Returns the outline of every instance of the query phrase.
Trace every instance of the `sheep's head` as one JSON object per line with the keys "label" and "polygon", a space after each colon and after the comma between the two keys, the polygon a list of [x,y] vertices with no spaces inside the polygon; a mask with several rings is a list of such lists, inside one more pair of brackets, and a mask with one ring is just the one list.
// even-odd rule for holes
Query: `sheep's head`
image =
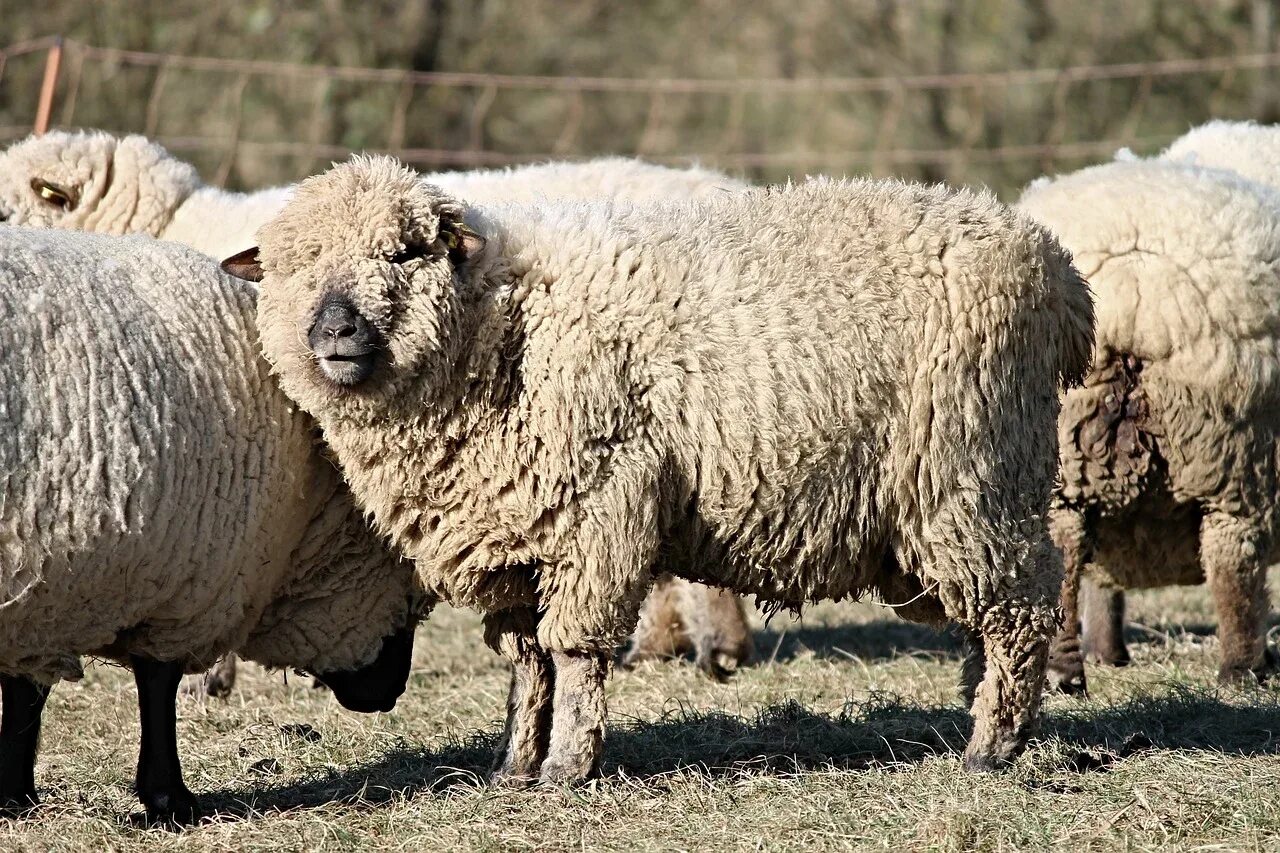
{"label": "sheep's head", "polygon": [[258,318],[265,353],[278,372],[286,392],[316,414],[335,399],[384,399],[417,382],[445,347],[456,315],[459,272],[484,246],[484,240],[463,224],[463,207],[392,158],[358,156],[300,184],[291,202],[258,232],[260,245],[223,262],[224,271],[262,284]]}
{"label": "sheep's head", "polygon": [[158,236],[178,206],[200,185],[194,168],[171,157],[163,148],[140,136],[117,137],[101,132],[53,132],[21,141],[0,154],[0,219],[9,224],[91,231],[114,234],[147,233]]}
{"label": "sheep's head", "polygon": [[384,638],[380,649],[374,660],[359,669],[315,673],[316,679],[331,689],[341,705],[349,710],[361,713],[390,712],[404,691],[410,671],[415,627],[410,625]]}

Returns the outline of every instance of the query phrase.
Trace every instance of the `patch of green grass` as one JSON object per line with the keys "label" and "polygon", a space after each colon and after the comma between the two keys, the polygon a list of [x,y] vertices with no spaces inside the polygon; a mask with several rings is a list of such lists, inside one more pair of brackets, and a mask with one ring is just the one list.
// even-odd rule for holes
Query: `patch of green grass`
{"label": "patch of green grass", "polygon": [[410,689],[393,714],[365,717],[347,713],[308,680],[245,666],[230,701],[181,696],[179,732],[188,782],[211,818],[183,834],[137,827],[128,817],[139,810],[130,790],[138,727],[131,677],[116,667],[94,667],[81,683],[60,685],[50,698],[38,775],[44,805],[28,819],[0,823],[0,850],[101,849],[267,850],[292,849],[656,850],[1015,849],[1275,849],[1280,835],[1280,691],[1217,689],[1214,620],[1203,589],[1176,589],[1131,597],[1131,667],[1091,669],[1091,698],[1050,697],[1042,736],[1009,773],[986,776],[964,774],[958,761],[971,725],[954,695],[961,651],[953,638],[898,621],[886,608],[850,604],[814,606],[798,624],[779,617],[757,635],[761,661],[723,684],[711,683],[686,663],[655,663],[615,674],[609,688],[612,717],[603,778],[578,789],[489,790],[482,782],[502,724],[506,669],[482,644],[476,615],[445,609],[420,632]]}

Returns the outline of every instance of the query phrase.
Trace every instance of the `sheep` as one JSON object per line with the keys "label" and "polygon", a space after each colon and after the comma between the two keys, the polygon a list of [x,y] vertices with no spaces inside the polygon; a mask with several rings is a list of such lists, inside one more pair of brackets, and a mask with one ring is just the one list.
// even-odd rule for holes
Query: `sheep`
{"label": "sheep", "polygon": [[[245,195],[202,186],[193,166],[173,157],[162,146],[142,136],[118,137],[104,132],[55,132],[28,138],[0,154],[0,221],[118,234],[142,233],[183,243],[220,260],[253,244],[253,231],[284,204],[293,188],[285,187]],[[432,182],[477,201],[533,201],[543,198],[606,198],[627,199],[705,197],[745,189],[746,184],[714,171],[696,168],[674,169],[614,156],[581,163],[552,163],[498,170],[438,173],[429,177]],[[671,643],[695,648],[703,671],[718,675],[746,661],[751,647],[739,639],[749,631],[739,606],[707,607],[719,598],[706,588],[687,589],[680,583],[669,594],[659,589],[658,596],[677,607],[674,635],[647,631],[658,622],[646,621],[633,641],[633,659],[656,656]],[[232,691],[236,674],[235,658],[226,659],[209,671],[204,688],[210,696],[225,697]]]}
{"label": "sheep", "polygon": [[1161,159],[1202,167],[1235,171],[1246,178],[1272,188],[1280,189],[1280,125],[1260,125],[1254,122],[1214,120],[1193,129],[1173,142],[1159,155]]}
{"label": "sheep", "polygon": [[754,644],[740,598],[725,590],[712,588],[669,575],[663,575],[655,581],[654,588],[642,606],[630,646],[623,659],[623,665],[629,667],[646,660],[677,657],[691,652],[698,668],[715,680],[722,680],[754,656]]}
{"label": "sheep", "polygon": [[1280,406],[1280,195],[1235,173],[1156,159],[1107,163],[1029,186],[1017,206],[1057,234],[1097,293],[1098,323],[1093,367],[1083,386],[1066,394],[1058,429],[1062,482],[1055,495],[1050,528],[1065,557],[1064,624],[1050,660],[1050,679],[1067,692],[1083,692],[1087,686],[1079,640],[1076,593],[1083,572],[1103,588],[1090,594],[1087,635],[1098,656],[1121,662],[1123,620],[1117,590],[1208,581],[1217,608],[1222,649],[1219,677],[1223,682],[1252,681],[1272,664],[1265,646],[1265,567],[1275,556]]}
{"label": "sheep", "polygon": [[603,745],[608,652],[633,628],[656,566],[783,607],[875,593],[916,621],[958,622],[986,653],[972,706],[975,723],[965,767],[984,771],[1012,762],[1036,727],[1049,642],[1057,628],[1062,567],[1044,521],[1055,473],[1058,388],[1084,375],[1092,345],[1092,306],[1087,287],[1050,234],[985,194],[893,182],[819,180],[683,203],[470,206],[425,183],[390,157],[359,157],[300,184],[289,205],[258,231],[259,247],[223,261],[225,271],[262,283],[259,320],[263,350],[285,392],[318,420],[360,506],[414,564],[427,591],[483,611],[486,643],[513,663],[507,725],[492,780],[512,784],[580,779],[597,771]]}
{"label": "sheep", "polygon": [[300,667],[316,674],[347,708],[360,711],[389,710],[406,685],[415,622],[431,603],[416,584],[412,567],[372,531],[316,438],[315,425],[278,391],[256,349],[255,290],[219,274],[215,262],[181,245],[144,238],[60,233],[16,227],[0,230],[0,494],[0,807],[15,812],[38,804],[33,775],[41,709],[53,683],[82,677],[81,656],[97,656],[127,664],[135,671],[143,725],[136,791],[152,819],[191,822],[200,811],[182,779],[174,725],[174,693],[184,671],[199,671],[229,649],[270,667]]}

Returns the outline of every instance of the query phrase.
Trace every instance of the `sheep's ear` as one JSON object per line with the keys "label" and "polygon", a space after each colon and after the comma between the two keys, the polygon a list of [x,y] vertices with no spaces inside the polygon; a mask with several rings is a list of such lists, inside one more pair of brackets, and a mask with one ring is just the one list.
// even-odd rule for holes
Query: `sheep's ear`
{"label": "sheep's ear", "polygon": [[220,266],[223,271],[234,277],[251,282],[262,282],[263,272],[258,256],[259,248],[255,246],[222,261]]}
{"label": "sheep's ear", "polygon": [[460,222],[446,220],[441,222],[441,231],[440,235],[448,249],[450,259],[455,265],[459,265],[476,256],[481,252],[486,244],[485,238]]}

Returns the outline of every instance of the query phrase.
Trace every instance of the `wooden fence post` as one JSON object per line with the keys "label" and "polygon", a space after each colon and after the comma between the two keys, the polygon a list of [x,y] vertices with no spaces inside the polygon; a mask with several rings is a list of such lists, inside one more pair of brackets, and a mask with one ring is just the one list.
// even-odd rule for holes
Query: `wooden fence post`
{"label": "wooden fence post", "polygon": [[37,135],[43,135],[48,129],[61,59],[63,43],[62,36],[57,36],[54,40],[48,51],[33,132]]}

